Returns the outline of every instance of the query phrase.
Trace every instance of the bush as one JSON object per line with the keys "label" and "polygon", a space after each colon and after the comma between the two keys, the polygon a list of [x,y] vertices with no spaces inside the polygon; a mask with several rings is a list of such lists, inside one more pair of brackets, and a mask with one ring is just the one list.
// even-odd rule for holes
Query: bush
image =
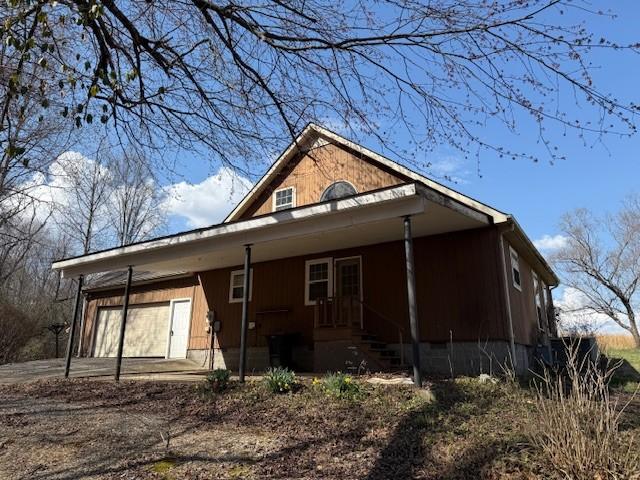
{"label": "bush", "polygon": [[623,413],[625,406],[618,405],[616,401],[610,397],[609,384],[614,368],[602,369],[590,361],[580,361],[576,349],[569,346],[566,371],[557,376],[546,371],[536,386],[533,407],[527,426],[527,435],[531,444],[540,449],[550,463],[560,475],[577,480],[599,478],[629,478],[630,473],[640,471],[640,458],[633,445],[633,438],[619,430],[620,417]]}
{"label": "bush", "polygon": [[0,298],[0,365],[20,360],[20,352],[30,340],[39,333],[36,323],[31,316]]}
{"label": "bush", "polygon": [[205,391],[219,393],[227,389],[231,373],[229,370],[223,369],[215,369],[210,373],[206,376],[205,383]]}
{"label": "bush", "polygon": [[295,373],[286,368],[280,367],[276,367],[274,368],[270,368],[266,373],[264,377],[264,381],[268,389],[273,393],[287,393],[293,390],[297,384]]}
{"label": "bush", "polygon": [[321,382],[314,380],[315,384],[321,383],[323,391],[329,395],[339,398],[346,398],[353,399],[361,394],[361,388],[359,384],[354,381],[352,376],[339,372],[335,373],[330,373],[326,374]]}

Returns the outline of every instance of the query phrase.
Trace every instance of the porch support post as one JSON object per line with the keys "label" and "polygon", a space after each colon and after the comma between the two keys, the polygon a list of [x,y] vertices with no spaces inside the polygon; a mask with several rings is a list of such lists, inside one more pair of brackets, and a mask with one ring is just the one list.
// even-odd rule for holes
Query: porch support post
{"label": "porch support post", "polygon": [[415,272],[413,246],[411,227],[411,219],[409,215],[404,218],[404,242],[405,250],[406,270],[408,305],[410,325],[412,341],[412,355],[414,383],[417,387],[421,387],[422,383],[420,370],[419,329],[417,313],[417,304],[415,282]]}
{"label": "porch support post", "polygon": [[251,246],[249,243],[245,248],[244,277],[242,307],[241,330],[240,348],[239,369],[239,382],[245,382],[246,358],[246,344],[248,325],[248,307],[250,283],[251,253]]}
{"label": "porch support post", "polygon": [[72,353],[75,337],[75,333],[78,314],[80,306],[80,302],[82,293],[83,279],[83,275],[80,275],[78,279],[77,291],[71,324],[66,355],[65,366],[65,378],[69,377],[70,366]]}
{"label": "porch support post", "polygon": [[122,358],[126,325],[129,301],[130,289],[133,269],[131,265],[129,265],[127,273],[127,279],[123,299],[123,303],[121,319],[121,323],[116,361],[115,382],[119,382],[121,369]]}

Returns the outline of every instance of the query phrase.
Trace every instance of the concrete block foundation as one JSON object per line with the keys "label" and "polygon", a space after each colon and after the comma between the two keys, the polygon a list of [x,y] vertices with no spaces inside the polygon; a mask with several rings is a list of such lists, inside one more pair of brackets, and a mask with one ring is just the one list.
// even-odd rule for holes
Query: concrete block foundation
{"label": "concrete block foundation", "polygon": [[[420,343],[420,356],[421,370],[427,374],[451,376],[489,374],[493,375],[502,373],[513,365],[509,342],[503,341],[483,342]],[[524,345],[516,344],[516,365],[515,372],[518,376],[527,374],[531,362],[532,348]],[[410,344],[404,344],[405,363],[411,363],[412,353]],[[400,352],[400,344],[392,344],[388,347]]]}
{"label": "concrete block foundation", "polygon": [[[489,374],[502,374],[505,368],[512,365],[509,342],[504,341],[492,341],[486,342],[420,343],[421,370],[426,374],[451,376]],[[375,368],[366,364],[366,358],[350,340],[315,342],[313,349],[299,345],[293,349],[292,358],[299,372],[313,372],[324,373],[330,371],[348,371],[361,366]],[[270,367],[268,347],[250,347],[247,351],[247,373],[261,373]],[[239,348],[218,349],[213,350],[214,368],[224,368],[237,371],[239,363]],[[526,375],[532,363],[533,347],[516,344],[516,375]],[[209,350],[189,350],[187,357],[205,367],[209,365]],[[411,344],[404,344],[404,357],[406,365],[411,363]],[[400,351],[400,344],[388,344],[389,348]]]}

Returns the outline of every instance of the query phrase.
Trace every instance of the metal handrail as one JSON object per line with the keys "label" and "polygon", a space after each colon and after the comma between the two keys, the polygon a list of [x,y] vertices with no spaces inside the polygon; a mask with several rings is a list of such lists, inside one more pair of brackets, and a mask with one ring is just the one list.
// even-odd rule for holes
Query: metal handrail
{"label": "metal handrail", "polygon": [[[322,326],[331,326],[336,327],[344,324],[336,322],[336,312],[332,311],[332,317],[330,322],[328,321],[327,314],[328,309],[326,307],[328,303],[332,304],[333,310],[335,310],[338,302],[334,301],[334,300],[342,298],[349,298],[351,304],[354,299],[361,304],[362,307],[365,308],[373,313],[383,320],[395,326],[398,330],[400,349],[400,361],[404,366],[404,328],[401,324],[378,311],[359,298],[354,296],[350,296],[346,297],[329,297],[316,299],[316,305],[314,319],[316,329]],[[326,308],[322,309],[324,322],[320,323],[320,307],[324,304]],[[364,315],[361,314],[361,327],[364,331]]]}
{"label": "metal handrail", "polygon": [[400,361],[401,365],[404,365],[404,349],[403,334],[404,328],[401,324],[381,313],[360,299],[358,299],[364,308],[368,309],[379,317],[395,326],[398,330],[400,349]]}

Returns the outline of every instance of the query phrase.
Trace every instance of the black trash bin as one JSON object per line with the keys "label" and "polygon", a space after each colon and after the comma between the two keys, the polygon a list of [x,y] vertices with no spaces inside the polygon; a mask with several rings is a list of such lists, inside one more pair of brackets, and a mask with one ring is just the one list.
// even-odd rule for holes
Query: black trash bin
{"label": "black trash bin", "polygon": [[292,350],[295,338],[295,334],[274,334],[267,337],[269,352],[270,367],[285,367],[293,370],[292,354]]}

